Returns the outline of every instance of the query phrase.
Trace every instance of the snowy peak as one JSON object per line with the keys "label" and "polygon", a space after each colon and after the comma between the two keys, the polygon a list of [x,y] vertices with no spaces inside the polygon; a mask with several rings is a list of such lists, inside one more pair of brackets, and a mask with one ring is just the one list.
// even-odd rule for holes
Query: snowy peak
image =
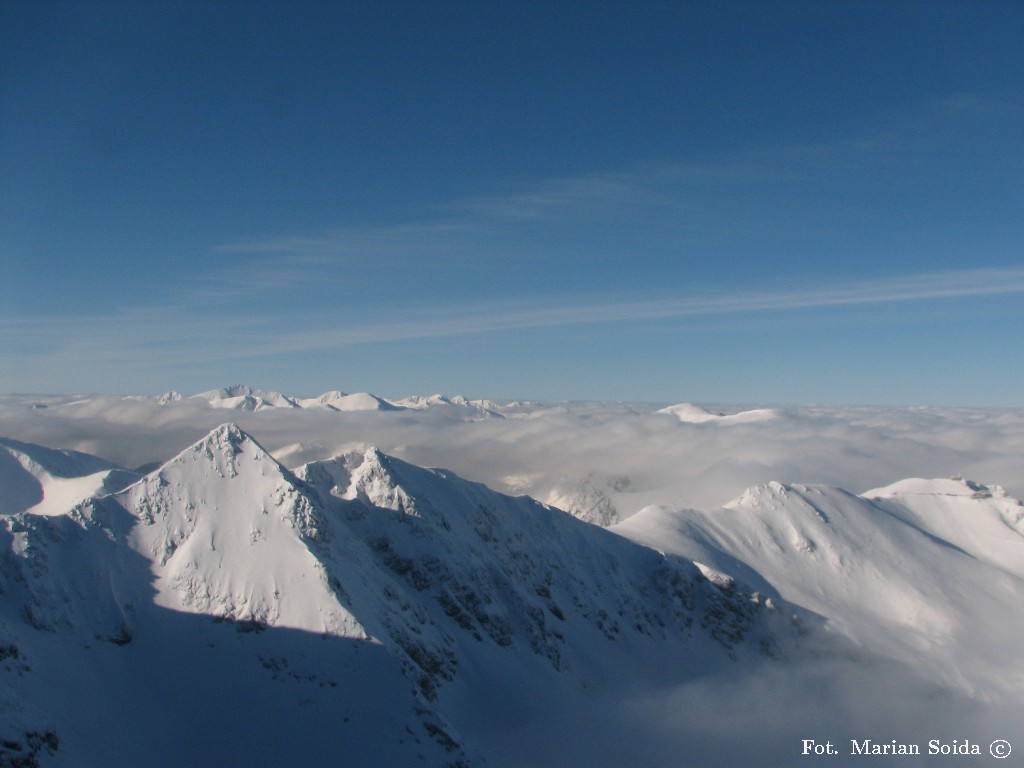
{"label": "snowy peak", "polygon": [[723,509],[752,508],[776,508],[787,500],[790,494],[790,488],[776,480],[756,485],[747,489],[739,496],[723,505]]}
{"label": "snowy peak", "polygon": [[265,513],[266,501],[273,500],[276,506],[281,506],[285,496],[294,497],[297,503],[289,505],[293,527],[310,539],[317,539],[319,532],[313,511],[299,501],[306,499],[294,484],[295,478],[249,435],[235,424],[227,423],[218,427],[155,471],[118,495],[119,499],[132,502],[130,508],[144,525],[152,525],[160,518],[170,519],[179,531],[194,527],[201,513],[219,515]]}
{"label": "snowy peak", "polygon": [[[442,394],[434,394],[429,396],[415,395],[393,401],[395,405],[416,410],[424,410],[428,408],[448,406],[456,404],[452,399]],[[454,399],[463,405],[466,401],[465,398],[457,397]]]}
{"label": "snowy peak", "polygon": [[593,472],[585,477],[563,487],[557,487],[545,498],[546,502],[586,522],[603,527],[608,527],[620,521],[620,515],[613,500],[613,495],[626,489],[630,483],[630,478],[625,475],[603,475]]}
{"label": "snowy peak", "polygon": [[341,607],[324,574],[318,551],[327,534],[327,523],[313,499],[252,437],[231,423],[220,426],[152,474],[114,498],[141,522],[131,533],[131,546],[152,560],[157,581],[158,605],[238,620],[341,634],[361,632],[352,617]]}
{"label": "snowy peak", "polygon": [[398,511],[406,515],[421,516],[421,511],[425,505],[422,500],[418,503],[402,486],[402,469],[411,466],[384,454],[377,449],[372,447],[366,451],[358,465],[354,469],[350,478],[350,486],[346,495],[350,498],[359,498],[373,506]]}
{"label": "snowy peak", "polygon": [[666,407],[656,412],[658,413],[676,416],[681,421],[688,423],[700,423],[718,420],[725,417],[723,414],[712,413],[700,407],[687,402]]}
{"label": "snowy peak", "polygon": [[774,481],[749,488],[737,498],[723,506],[721,511],[710,514],[718,525],[729,530],[746,546],[785,556],[804,556],[816,561],[825,558],[829,563],[828,567],[843,571],[859,559],[855,555],[856,549],[874,547],[877,543],[876,526],[879,514],[872,506],[838,488],[828,486],[788,485]]}
{"label": "snowy peak", "polygon": [[404,410],[403,406],[387,400],[367,392],[358,392],[349,394],[336,390],[311,398],[292,398],[300,408],[324,408],[329,410],[346,412],[363,411],[383,411]]}
{"label": "snowy peak", "polygon": [[[277,408],[292,409],[320,408],[337,411],[395,410],[400,408],[381,398],[366,392],[347,394],[339,390],[328,391],[318,396],[306,398],[291,396],[272,391],[254,388],[244,385],[236,385],[193,395],[193,399],[205,400],[211,407],[249,411],[260,411]],[[168,404],[174,401],[166,400],[161,404]]]}
{"label": "snowy peak", "polygon": [[305,398],[295,398],[295,401],[300,407],[305,408],[320,406],[327,406],[346,397],[346,393],[339,390],[332,390],[315,397]]}
{"label": "snowy peak", "polygon": [[270,408],[299,408],[294,399],[276,392],[252,388],[246,385],[234,385],[224,388],[201,393],[192,398],[206,400],[212,407],[248,411],[258,411]]}
{"label": "snowy peak", "polygon": [[[296,475],[316,489],[322,496],[348,500],[357,500],[370,507],[391,510],[416,517],[428,516],[437,506],[430,498],[447,497],[440,504],[450,506],[452,489],[465,482],[439,470],[431,470],[414,466],[372,447],[362,452],[353,452],[325,461],[308,464],[298,469]],[[442,485],[450,486],[440,491]]]}
{"label": "snowy peak", "polygon": [[[345,541],[361,540],[372,559],[376,586],[370,592],[352,587],[352,576],[341,576],[358,615],[370,632],[396,648],[427,695],[456,674],[456,660],[464,652],[472,656],[496,649],[516,648],[557,671],[579,664],[594,665],[595,654],[611,667],[641,647],[682,641],[687,652],[748,653],[748,640],[790,630],[783,617],[766,618],[759,603],[740,590],[724,591],[704,577],[692,563],[664,556],[526,497],[509,497],[443,470],[418,467],[373,449],[303,466],[295,474],[316,491],[322,504],[346,529]],[[351,564],[358,558],[352,554],[333,562]]]}
{"label": "snowy peak", "polygon": [[732,424],[774,420],[781,414],[775,409],[754,409],[731,414],[716,413],[708,411],[701,407],[687,402],[670,406],[661,409],[656,413],[676,416],[681,422],[695,424],[708,423]]}
{"label": "snowy peak", "polygon": [[161,475],[168,471],[179,472],[185,467],[190,466],[205,476],[211,469],[222,477],[235,477],[239,471],[239,458],[246,454],[250,460],[270,465],[280,472],[285,471],[250,435],[233,423],[224,423],[164,464],[155,474]]}
{"label": "snowy peak", "polygon": [[56,515],[19,514],[0,520],[0,585],[0,603],[18,605],[14,612],[24,617],[34,630],[80,633],[86,642],[96,639],[122,644],[131,640],[133,607],[153,598],[144,561],[124,546],[124,538],[133,523],[124,510],[107,502],[108,498],[83,502],[66,514]]}
{"label": "snowy peak", "polygon": [[301,408],[322,408],[335,411],[359,411],[398,410],[399,408],[388,401],[366,392],[347,394],[339,390],[334,390],[313,398],[291,398]]}
{"label": "snowy peak", "polygon": [[327,407],[340,411],[359,411],[400,410],[399,407],[381,398],[366,392],[360,392],[347,395],[326,402]]}
{"label": "snowy peak", "polygon": [[851,494],[837,487],[821,485],[784,484],[774,480],[747,489],[739,496],[723,505],[722,510],[745,510],[765,514],[782,511],[793,513],[809,512],[819,519],[827,522],[827,519],[819,507],[823,504],[841,504],[843,499],[854,498]]}
{"label": "snowy peak", "polygon": [[[347,412],[442,409],[462,412],[471,420],[495,417],[503,418],[502,406],[487,400],[470,400],[462,396],[448,397],[440,394],[392,399],[384,398],[368,392],[347,393],[340,390],[332,390],[313,397],[299,397],[251,387],[246,385],[235,385],[197,394],[188,399],[204,401],[212,408],[241,410],[250,412],[281,408],[288,409],[323,409],[331,411]],[[173,405],[181,398],[175,392],[155,399],[160,405]]]}
{"label": "snowy peak", "polygon": [[482,419],[495,417],[500,418],[504,417],[500,410],[500,406],[490,400],[472,400],[460,395],[449,397],[442,394],[435,394],[427,396],[416,395],[390,401],[395,405],[405,409],[424,411],[431,409],[461,409],[475,419]]}

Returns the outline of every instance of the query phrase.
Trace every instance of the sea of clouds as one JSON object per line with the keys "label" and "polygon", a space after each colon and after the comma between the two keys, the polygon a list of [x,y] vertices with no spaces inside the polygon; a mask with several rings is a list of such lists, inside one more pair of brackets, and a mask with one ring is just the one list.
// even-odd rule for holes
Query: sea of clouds
{"label": "sea of clouds", "polygon": [[[290,468],[370,445],[420,465],[442,467],[506,493],[527,494],[555,503],[586,490],[609,499],[623,518],[649,504],[704,509],[717,508],[753,485],[770,481],[836,485],[856,494],[909,477],[961,477],[1005,487],[1014,497],[1024,496],[1024,410],[799,406],[774,409],[774,418],[747,421],[714,420],[694,424],[657,411],[658,405],[595,403],[538,403],[511,409],[506,418],[485,418],[458,406],[399,411],[348,412],[278,409],[250,412],[212,408],[197,398],[162,405],[149,398],[92,397],[79,399],[4,396],[0,398],[0,436],[95,454],[129,469],[150,468],[169,459],[220,423],[234,420]],[[711,412],[736,413],[740,407],[710,405]]]}
{"label": "sea of clouds", "polygon": [[[758,482],[826,483],[858,493],[908,477],[964,477],[1005,487],[1014,497],[1024,496],[1024,410],[799,406],[775,408],[770,418],[689,422],[657,410],[664,404],[536,403],[507,408],[504,419],[454,405],[417,411],[344,412],[280,409],[251,412],[217,409],[196,398],[161,404],[154,399],[102,396],[82,398],[0,395],[0,436],[94,454],[130,469],[149,469],[169,459],[224,421],[235,421],[289,467],[371,445],[420,465],[443,467],[504,492],[530,494],[542,500],[571,500],[575,495],[607,499],[623,518],[649,504],[714,509]],[[987,752],[990,739],[1011,738],[1021,702],[970,700],[916,677],[907,669],[883,660],[858,659],[856,648],[827,657],[736,668],[694,680],[665,680],[664,686],[637,690],[635,696],[588,694],[588,707],[580,709],[577,690],[564,701],[550,691],[522,692],[521,720],[478,724],[474,734],[495,765],[737,765],[765,758],[776,764],[798,764],[803,739],[834,742],[843,752],[828,765],[858,764],[849,754],[851,738],[927,744],[929,739],[974,739]],[[703,405],[713,413],[735,413],[754,406]],[[517,735],[515,749],[506,744],[510,727]],[[974,765],[974,759],[959,758],[949,764]]]}

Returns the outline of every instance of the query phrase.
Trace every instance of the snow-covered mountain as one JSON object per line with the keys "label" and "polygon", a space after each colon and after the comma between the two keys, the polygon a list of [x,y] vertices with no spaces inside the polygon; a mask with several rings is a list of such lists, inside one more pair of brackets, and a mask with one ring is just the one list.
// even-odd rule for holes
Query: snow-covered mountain
{"label": "snow-covered mountain", "polygon": [[779,419],[780,413],[777,409],[755,409],[742,411],[731,414],[712,412],[691,403],[682,403],[659,409],[657,413],[675,416],[682,422],[695,424],[708,423],[733,424]]}
{"label": "snow-covered mountain", "polygon": [[511,403],[503,405],[490,400],[482,399],[471,400],[459,395],[450,397],[440,394],[436,394],[428,396],[411,396],[391,401],[395,406],[412,410],[424,410],[438,408],[455,408],[462,409],[479,418],[503,417],[503,411],[517,408],[520,403]]}
{"label": "snow-covered mountain", "polygon": [[[341,391],[305,400],[241,387],[214,396],[244,428],[222,424],[225,413],[203,398],[0,396],[0,418],[7,433],[0,459],[0,764],[83,765],[335,764],[412,765],[566,766],[787,764],[804,738],[920,739],[1002,737],[1024,711],[1019,653],[1023,507],[1016,501],[1024,420],[1017,412],[788,408],[771,418],[731,419],[751,412],[727,406],[665,414],[646,404],[496,403],[440,396],[392,402],[403,409],[340,413]],[[892,479],[925,471],[1005,478],[1010,490],[963,480]],[[843,487],[877,488],[857,496],[830,484],[771,483],[769,477],[841,478]],[[32,445],[33,440],[99,453],[107,459]],[[503,495],[462,476],[542,499]],[[144,478],[111,464],[147,468]],[[460,474],[418,465],[454,466]]]}
{"label": "snow-covered mountain", "polygon": [[124,487],[138,478],[135,473],[127,471],[94,456],[76,451],[56,450],[0,437],[0,515],[8,515],[24,511],[42,515],[62,514],[79,502],[92,496],[113,492]]}
{"label": "snow-covered mountain", "polygon": [[[354,447],[372,445],[421,465],[443,466],[508,493],[525,493],[545,501],[563,501],[589,478],[629,477],[629,487],[607,495],[622,518],[654,503],[672,507],[716,508],[748,487],[773,480],[833,485],[857,491],[883,486],[906,477],[947,477],[956,474],[1000,482],[1015,497],[1024,498],[1024,410],[789,406],[768,420],[687,422],[656,411],[657,404],[479,401],[504,418],[488,417],[455,402],[416,410],[336,413],[322,406],[265,408],[255,412],[213,409],[205,400],[187,397],[161,405],[156,397],[0,394],[0,433],[18,440],[87,451],[129,468],[157,466],[176,454],[184,444],[229,418],[260,437],[261,442],[290,467],[343,453]],[[724,404],[705,407],[708,413],[734,415],[753,409]]]}
{"label": "snow-covered mountain", "polygon": [[335,390],[313,398],[293,398],[294,402],[301,408],[310,408],[321,407],[337,411],[360,411],[397,410],[398,407],[387,401],[369,393],[354,393],[348,394]]}
{"label": "snow-covered mountain", "polygon": [[[294,398],[276,392],[254,388],[244,385],[235,385],[201,393],[191,396],[196,399],[208,402],[211,407],[247,411],[257,411],[273,408],[296,408],[300,407]],[[177,401],[166,401],[162,404],[172,404]]]}
{"label": "snow-covered mountain", "polygon": [[466,399],[460,396],[454,398],[450,398],[441,394],[432,394],[434,395],[422,396],[416,395],[394,400],[393,403],[398,406],[415,410],[423,410],[434,407],[441,407],[455,405],[464,405],[468,403]]}
{"label": "snow-covered mountain", "polygon": [[[74,765],[107,765],[116,753],[127,763],[153,765],[323,762],[336,749],[358,764],[453,765],[515,763],[500,748],[500,724],[528,717],[521,695],[539,695],[540,712],[558,702],[559,711],[580,717],[591,699],[650,685],[679,684],[795,651],[809,626],[793,622],[794,610],[707,578],[692,563],[641,546],[525,497],[507,497],[441,470],[423,469],[370,449],[288,471],[239,427],[223,425],[131,486],[75,505],[65,514],[48,517],[22,512],[6,517],[0,532],[2,575],[0,646],[7,649],[0,722],[8,755]],[[258,729],[241,744],[225,745],[222,734]],[[329,727],[309,723],[305,711],[330,719]],[[100,728],[103,717],[119,723],[117,730]]]}
{"label": "snow-covered mountain", "polygon": [[[449,397],[439,394],[424,396],[417,395],[395,399],[388,399],[366,392],[346,393],[336,389],[314,397],[298,397],[243,385],[234,385],[229,387],[196,394],[190,399],[204,401],[214,408],[248,411],[261,411],[274,408],[299,409],[321,408],[338,411],[411,410],[421,411],[438,408],[463,410],[469,418],[481,418],[502,417],[504,408],[517,409],[521,404],[512,402],[506,406],[490,400],[470,400],[462,396]],[[158,397],[159,404],[171,405],[181,400],[180,396],[172,397],[165,394]]]}
{"label": "snow-covered mountain", "polygon": [[989,486],[956,477],[948,479],[908,479],[860,494],[908,523],[958,547],[977,559],[1024,577],[1024,505],[998,485]]}
{"label": "snow-covered mountain", "polygon": [[344,401],[349,395],[339,390],[332,390],[315,397],[305,398],[297,397],[293,400],[302,408],[310,408],[323,407],[334,408],[336,403]]}
{"label": "snow-covered mountain", "polygon": [[828,626],[866,649],[915,667],[932,679],[980,697],[1012,695],[1024,686],[1024,666],[1015,650],[1024,631],[1024,618],[1013,607],[1024,597],[1024,506],[1001,490],[962,480],[916,480],[905,481],[858,496],[834,487],[769,483],[752,488],[718,511],[673,510],[652,506],[614,527],[615,531],[636,541],[693,560],[754,587],[766,595],[783,598],[827,618]]}

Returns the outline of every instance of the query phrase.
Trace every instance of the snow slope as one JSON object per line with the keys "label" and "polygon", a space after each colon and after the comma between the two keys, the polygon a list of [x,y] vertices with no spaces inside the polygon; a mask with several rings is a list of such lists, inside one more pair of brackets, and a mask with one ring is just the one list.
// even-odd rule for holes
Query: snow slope
{"label": "snow slope", "polygon": [[364,636],[357,622],[341,607],[312,548],[326,533],[326,523],[312,500],[295,487],[293,477],[235,425],[223,425],[133,486],[107,500],[131,512],[139,522],[128,537],[129,544],[153,563],[158,605],[230,619],[349,636]]}
{"label": "snow slope", "polygon": [[62,514],[79,502],[92,496],[112,492],[125,486],[137,479],[137,475],[91,455],[73,451],[55,450],[0,437],[0,515],[8,515],[24,511],[42,515]]}
{"label": "snow slope", "polygon": [[673,510],[652,506],[613,528],[630,539],[691,559],[774,597],[781,597],[825,617],[829,627],[867,650],[915,667],[931,679],[981,698],[1015,697],[1024,684],[1024,666],[1015,650],[1024,629],[1024,619],[1014,607],[1024,596],[1024,537],[1020,531],[1021,504],[998,491],[965,481],[910,480],[859,497],[834,487],[770,483],[753,487],[718,511]]}
{"label": "snow slope", "polygon": [[863,496],[906,522],[958,547],[976,558],[1024,578],[1024,506],[998,485],[989,486],[956,477],[949,479],[909,479],[863,493]]}

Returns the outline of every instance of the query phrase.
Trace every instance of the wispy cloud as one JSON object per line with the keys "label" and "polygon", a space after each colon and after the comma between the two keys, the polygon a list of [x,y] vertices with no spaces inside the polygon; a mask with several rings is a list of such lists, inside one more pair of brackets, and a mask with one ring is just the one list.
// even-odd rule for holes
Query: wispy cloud
{"label": "wispy cloud", "polygon": [[[1024,268],[933,270],[900,277],[828,282],[800,278],[813,253],[870,231],[878,184],[892,176],[877,169],[910,162],[907,146],[922,146],[935,130],[934,113],[991,113],[1001,106],[958,94],[926,110],[928,119],[896,120],[885,130],[804,146],[749,147],[720,156],[680,158],[569,177],[534,180],[518,188],[429,205],[396,224],[248,237],[217,244],[205,269],[108,303],[124,302],[118,311],[81,316],[6,317],[0,310],[0,352],[10,364],[0,371],[0,390],[10,388],[4,378],[23,380],[18,368],[57,380],[67,369],[187,367],[368,344],[562,327],[907,302],[1024,293]],[[710,252],[736,254],[736,264],[685,295],[670,295],[668,285],[690,284],[689,275],[706,273]],[[775,290],[752,288],[767,275],[765,251],[779,253],[778,285],[789,276],[789,287]],[[902,240],[883,240],[877,258],[864,263],[862,275],[893,257]],[[664,290],[645,299],[625,300],[661,276]],[[929,259],[917,252],[914,264],[954,265],[951,254]],[[643,278],[629,281],[630,264],[644,268]],[[933,220],[942,219],[933,207],[921,206]],[[591,282],[574,280],[580,274],[598,274]],[[992,256],[1007,263],[1007,251]]]}
{"label": "wispy cloud", "polygon": [[118,315],[83,318],[25,318],[0,322],[0,349],[55,370],[87,360],[90,365],[168,366],[277,355],[305,351],[337,349],[359,344],[456,337],[466,335],[595,324],[622,323],[675,318],[896,303],[1024,293],[1024,267],[935,272],[838,285],[809,285],[785,291],[742,291],[634,301],[598,301],[567,304],[515,302],[467,305],[409,313],[392,320],[361,322],[350,316],[333,319],[328,327],[299,326],[302,318],[244,318],[195,313],[189,306],[129,311]]}
{"label": "wispy cloud", "polygon": [[[929,213],[920,221],[922,240],[942,221],[942,211],[967,205],[973,198],[967,184],[951,184],[948,162],[932,163],[935,157],[955,156],[965,140],[965,129],[977,141],[989,142],[997,115],[1011,107],[993,99],[962,93],[900,107],[882,121],[853,129],[848,135],[801,143],[745,145],[720,152],[648,159],[577,174],[501,183],[495,190],[458,199],[425,202],[391,224],[330,228],[315,232],[270,233],[219,243],[212,251],[221,264],[183,288],[206,298],[240,301],[286,287],[315,289],[333,280],[357,285],[379,279],[419,281],[428,292],[465,279],[464,270],[478,275],[483,264],[496,266],[495,281],[507,278],[506,266],[546,269],[553,261],[567,269],[584,268],[602,247],[609,262],[634,250],[646,261],[704,259],[708,250],[727,250],[735,261],[756,264],[766,245],[801,254],[827,243],[867,240],[880,245],[877,260],[892,258],[884,230],[893,222],[880,212],[879,200],[889,200],[905,219],[915,208]],[[949,192],[938,197],[927,190],[940,188]]]}
{"label": "wispy cloud", "polygon": [[422,247],[442,239],[463,233],[468,228],[465,223],[437,221],[433,222],[402,224],[378,227],[364,227],[340,230],[317,236],[281,236],[259,237],[215,245],[214,252],[225,254],[248,255],[280,255],[300,257],[316,263],[318,259],[345,256],[373,257],[394,253],[396,249],[406,249],[413,243]]}
{"label": "wispy cloud", "polygon": [[[528,258],[529,250],[550,233],[562,244],[597,228],[621,227],[626,231],[667,232],[681,248],[712,239],[733,241],[753,233],[760,242],[768,231],[805,242],[809,233],[834,231],[856,213],[858,195],[823,196],[823,190],[883,183],[874,179],[888,178],[878,170],[899,164],[909,142],[923,143],[917,123],[913,132],[905,128],[819,143],[743,147],[723,154],[678,159],[658,159],[572,176],[536,178],[494,193],[433,202],[408,219],[388,225],[340,228],[316,233],[258,235],[215,245],[215,254],[290,268],[314,270],[322,266],[359,265],[372,270],[427,257],[453,262],[487,259],[511,241],[520,246],[517,258]],[[574,258],[572,249],[564,249],[565,258]]]}
{"label": "wispy cloud", "polygon": [[721,293],[709,296],[693,296],[625,302],[579,303],[561,306],[542,305],[466,306],[458,312],[440,311],[416,319],[351,327],[289,337],[289,348],[302,347],[309,348],[343,346],[348,344],[444,337],[466,334],[601,323],[612,323],[680,317],[721,315],[918,301],[929,299],[953,299],[991,295],[1024,293],[1024,268],[1006,268],[938,272],[867,281],[840,286],[831,285],[813,286],[787,291]]}
{"label": "wispy cloud", "polygon": [[477,197],[450,202],[444,206],[454,215],[480,217],[493,221],[555,221],[566,216],[576,217],[584,210],[597,211],[629,201],[633,206],[647,197],[652,178],[647,170],[638,169],[630,171],[548,179],[526,191],[510,192],[506,194]]}

